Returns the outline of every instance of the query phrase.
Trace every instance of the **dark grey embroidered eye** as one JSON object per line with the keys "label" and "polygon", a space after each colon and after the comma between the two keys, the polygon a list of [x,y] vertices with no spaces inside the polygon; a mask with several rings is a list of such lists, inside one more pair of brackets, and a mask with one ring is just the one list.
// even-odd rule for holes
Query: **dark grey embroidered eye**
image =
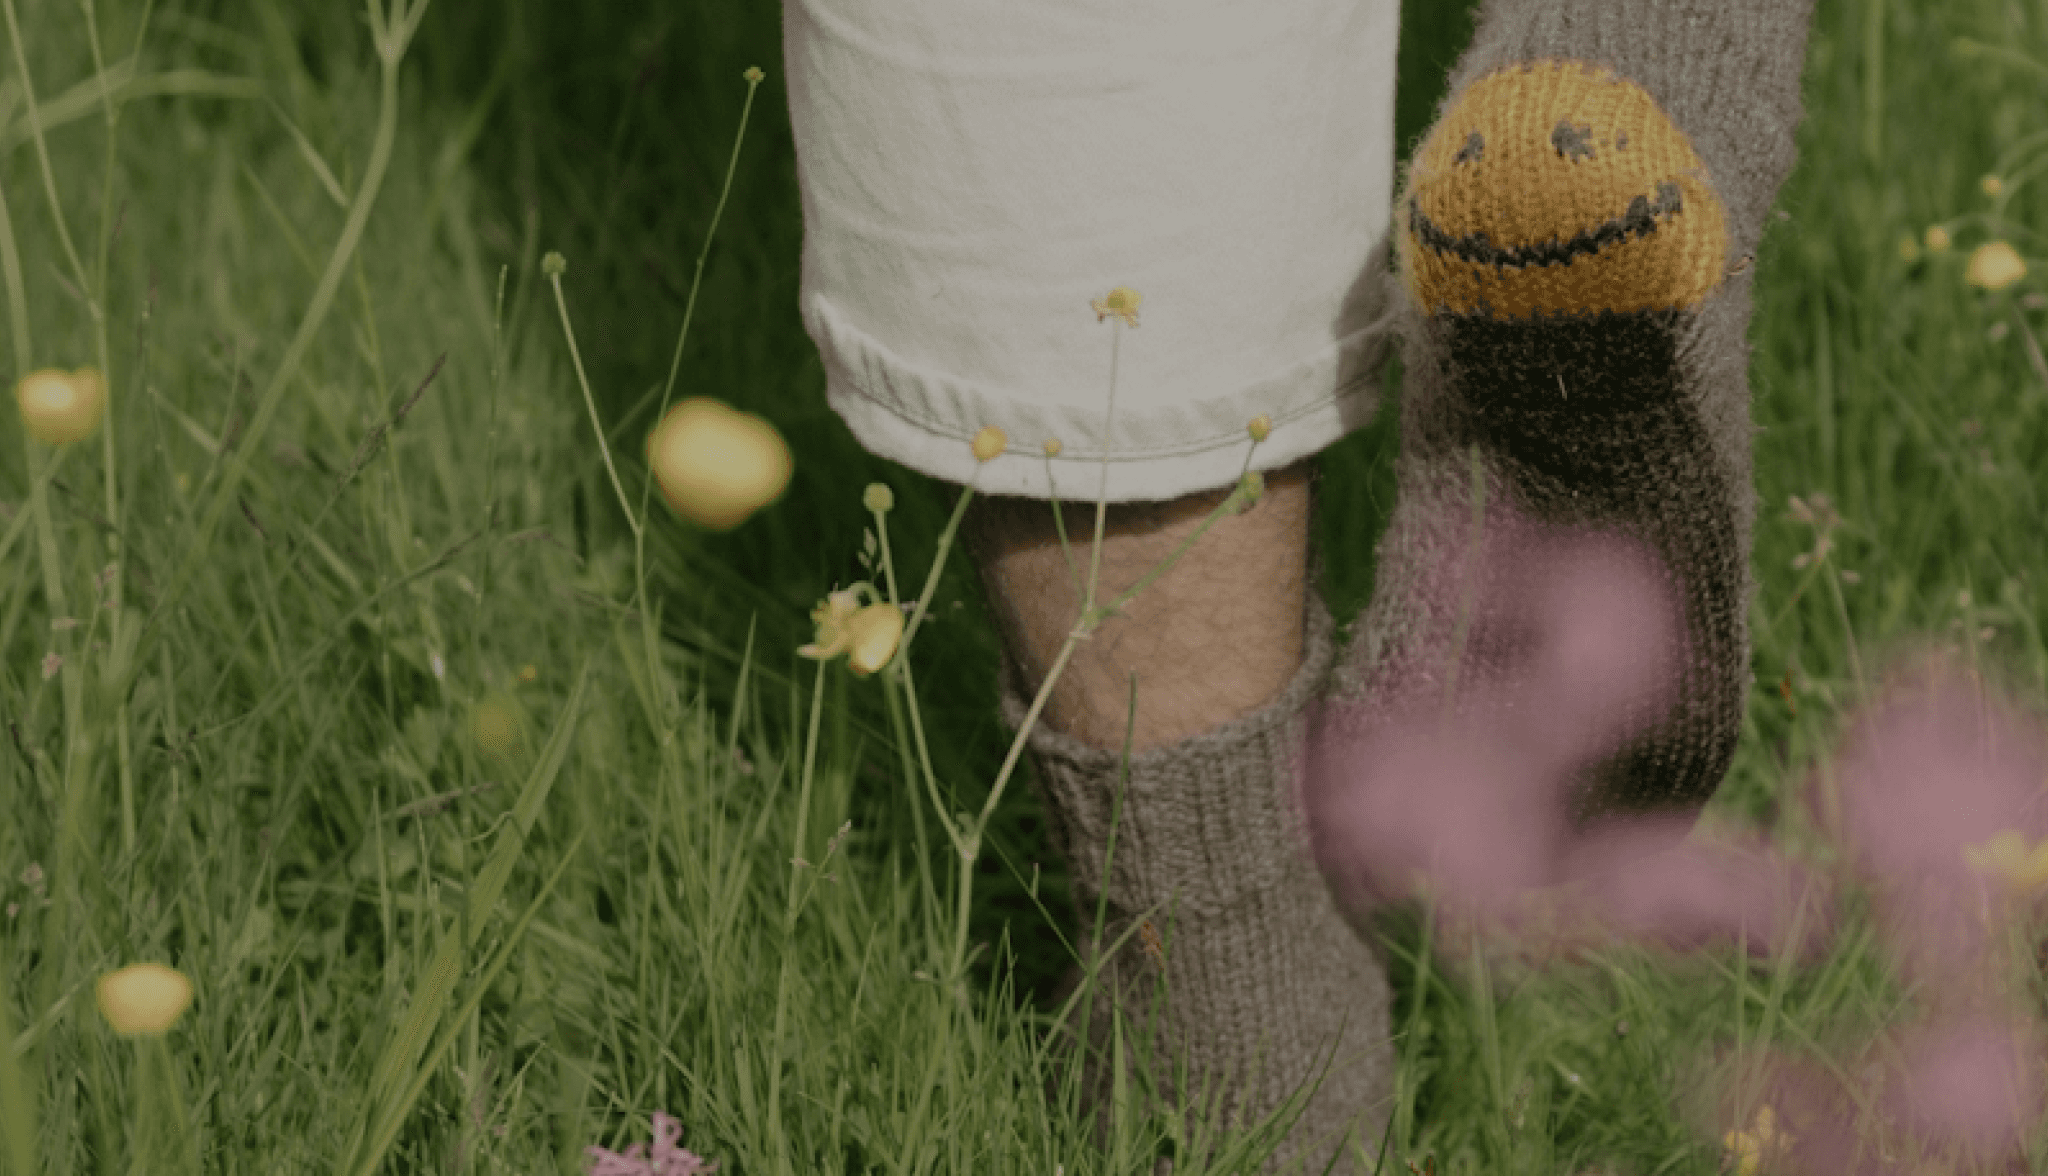
{"label": "dark grey embroidered eye", "polygon": [[1551,136],[1552,145],[1562,157],[1571,162],[1593,158],[1595,154],[1592,142],[1592,129],[1589,124],[1574,125],[1562,120],[1554,129]]}
{"label": "dark grey embroidered eye", "polygon": [[1484,146],[1483,138],[1479,132],[1473,131],[1468,136],[1463,145],[1454,158],[1454,163],[1460,164],[1482,161]]}

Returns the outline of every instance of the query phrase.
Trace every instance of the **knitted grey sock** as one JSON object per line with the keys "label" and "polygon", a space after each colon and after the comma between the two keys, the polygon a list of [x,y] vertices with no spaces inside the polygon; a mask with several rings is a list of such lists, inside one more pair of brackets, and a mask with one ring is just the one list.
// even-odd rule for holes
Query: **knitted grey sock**
{"label": "knitted grey sock", "polygon": [[[1736,747],[1748,674],[1749,549],[1753,515],[1746,347],[1754,253],[1770,203],[1792,163],[1810,0],[1489,0],[1433,129],[1418,151],[1396,205],[1404,311],[1404,385],[1398,504],[1379,552],[1377,582],[1358,637],[1333,673],[1331,697],[1369,714],[1406,695],[1509,679],[1540,653],[1512,621],[1459,613],[1472,600],[1513,598],[1523,569],[1501,558],[1521,533],[1558,538],[1575,529],[1622,536],[1658,557],[1682,622],[1672,627],[1670,705],[1658,707],[1613,754],[1578,765],[1566,793],[1574,823],[1615,812],[1694,812],[1718,786]],[[1475,586],[1463,571],[1476,532],[1491,583]],[[1474,451],[1484,472],[1484,523],[1474,526]]]}
{"label": "knitted grey sock", "polygon": [[[1305,616],[1303,664],[1281,694],[1261,709],[1217,728],[1131,757],[1107,878],[1103,872],[1122,753],[1090,747],[1040,724],[1028,739],[1055,843],[1069,865],[1086,958],[1098,958],[1088,939],[1100,895],[1108,891],[1103,946],[1115,944],[1144,910],[1159,902],[1152,933],[1137,935],[1103,963],[1088,1018],[1091,1047],[1083,1061],[1084,1107],[1097,1110],[1097,1142],[1106,1141],[1111,1111],[1111,1006],[1121,1006],[1127,1081],[1136,1082],[1138,1046],[1149,1018],[1158,1026],[1149,1062],[1160,1100],[1135,1099],[1138,1115],[1215,1101],[1247,1127],[1266,1116],[1321,1071],[1323,1080],[1266,1170],[1303,1157],[1320,1173],[1354,1122],[1367,1155],[1376,1155],[1390,1106],[1393,1059],[1388,1034],[1388,991],[1381,960],[1341,917],[1310,856],[1298,792],[1302,711],[1326,681],[1334,654],[1332,621],[1316,590],[1312,560]],[[1017,668],[1006,656],[1000,691],[1004,718],[1016,730],[1029,709]],[[1183,1091],[1172,1073],[1184,1061],[1191,1080]],[[1154,1004],[1162,957],[1167,992]],[[1262,1073],[1246,1081],[1257,1054]],[[1348,1159],[1333,1171],[1355,1171]]]}

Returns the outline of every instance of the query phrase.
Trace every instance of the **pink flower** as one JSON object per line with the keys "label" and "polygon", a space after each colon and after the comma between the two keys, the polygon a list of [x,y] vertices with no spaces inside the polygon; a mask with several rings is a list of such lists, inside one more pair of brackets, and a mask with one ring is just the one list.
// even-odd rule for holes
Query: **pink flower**
{"label": "pink flower", "polygon": [[[1861,869],[1877,885],[1879,928],[1901,967],[1913,978],[1939,986],[1981,983],[2010,890],[1971,862],[1994,837],[2007,833],[2031,842],[2048,833],[2041,781],[2048,776],[2048,745],[2038,722],[1974,684],[1942,656],[1922,654],[1903,660],[1875,701],[1853,723],[1834,764],[1844,842]],[[1827,774],[1816,772],[1811,792],[1822,815],[1831,808]]]}
{"label": "pink flower", "polygon": [[680,1121],[658,1110],[652,1115],[653,1129],[652,1156],[645,1159],[648,1144],[635,1143],[622,1155],[597,1146],[586,1147],[585,1154],[595,1160],[589,1176],[694,1176],[716,1172],[719,1167],[718,1162],[709,1162],[678,1145],[683,1131]]}
{"label": "pink flower", "polygon": [[[1830,1176],[1912,1176],[1931,1171],[2008,1171],[2025,1154],[2022,1136],[2037,1120],[2043,1109],[2039,1058],[2044,1042],[2030,1019],[1993,1015],[1971,1015],[1926,1022],[1835,1067],[1777,1055],[1764,1059],[1760,1082],[1738,1084],[1752,1097],[1778,1108],[1776,1118],[1790,1130],[1786,1171],[1826,1173]],[[1739,1119],[1741,1109],[1730,1101],[1721,1111],[1730,1122]],[[1927,1164],[1935,1158],[1959,1165],[1951,1169]]]}
{"label": "pink flower", "polygon": [[[1621,534],[1536,524],[1506,506],[1487,518],[1478,567],[1468,567],[1469,537],[1421,544],[1439,555],[1406,589],[1424,604],[1366,670],[1363,703],[1329,703],[1311,718],[1303,787],[1316,855],[1341,902],[1362,908],[1426,889],[1439,916],[1451,922],[1588,940],[1623,934],[1688,948],[1720,936],[1745,936],[1753,951],[1768,952],[1781,940],[1811,875],[1760,842],[1740,844],[1692,836],[1692,814],[1574,820],[1574,788],[1671,710],[1680,698],[1688,644],[1670,577],[1649,546]],[[1818,947],[1826,919],[1809,914],[1802,949]],[[1451,708],[1443,705],[1455,650],[1458,675]]]}

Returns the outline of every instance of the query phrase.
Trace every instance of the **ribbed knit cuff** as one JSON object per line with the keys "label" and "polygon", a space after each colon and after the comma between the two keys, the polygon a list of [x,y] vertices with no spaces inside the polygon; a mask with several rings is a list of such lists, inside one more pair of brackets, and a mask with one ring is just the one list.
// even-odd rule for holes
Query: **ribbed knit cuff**
{"label": "ribbed knit cuff", "polygon": [[[1314,586],[1317,559],[1312,558],[1304,613],[1303,662],[1284,690],[1260,709],[1201,734],[1131,756],[1107,887],[1109,901],[1121,911],[1137,911],[1179,892],[1179,911],[1209,916],[1230,907],[1247,894],[1279,887],[1302,862],[1312,861],[1300,792],[1304,706],[1322,689],[1334,659],[1334,623]],[[1027,742],[1038,768],[1039,792],[1053,827],[1053,840],[1067,860],[1076,892],[1093,897],[1106,889],[1103,872],[1122,753],[1090,746],[1045,725],[1042,713]],[[1021,727],[1030,705],[1014,663],[1005,655],[999,693],[1004,720],[1013,731]],[[1189,674],[1229,673],[1230,666],[1190,667]]]}

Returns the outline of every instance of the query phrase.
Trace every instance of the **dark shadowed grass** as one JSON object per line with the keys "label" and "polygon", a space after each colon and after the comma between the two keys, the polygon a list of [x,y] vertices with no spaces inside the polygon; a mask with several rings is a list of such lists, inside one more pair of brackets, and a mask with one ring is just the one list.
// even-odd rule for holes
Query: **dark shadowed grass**
{"label": "dark shadowed grass", "polygon": [[[4,192],[19,248],[32,348],[8,367],[107,365],[114,442],[76,445],[48,485],[49,545],[32,517],[28,462],[1,458],[0,765],[0,981],[32,1084],[45,1171],[116,1171],[129,1163],[134,1051],[92,1012],[92,979],[141,958],[171,962],[194,979],[196,1003],[168,1038],[194,1138],[147,1146],[167,1171],[196,1154],[206,1171],[576,1171],[590,1143],[622,1151],[664,1109],[683,1123],[682,1144],[737,1171],[1145,1172],[1154,1141],[1129,1138],[1103,1158],[1033,1070],[1034,1012],[1069,961],[1066,893],[1027,789],[1010,787],[977,865],[969,939],[986,943],[963,989],[930,980],[951,924],[954,859],[904,778],[878,682],[795,658],[822,594],[861,575],[862,486],[887,481],[897,568],[918,582],[954,501],[951,489],[864,454],[822,400],[822,371],[795,312],[801,229],[773,4],[609,9],[517,2],[431,8],[403,65],[392,163],[323,322],[252,436],[368,168],[380,90],[367,20],[356,6],[158,5],[120,117],[112,183],[81,11],[46,1],[19,9],[47,135],[58,205],[86,263],[82,286],[58,236],[18,90],[0,80]],[[1742,745],[1710,819],[1771,830],[1788,849],[1830,860],[1792,796],[1894,641],[1929,632],[2042,691],[2040,491],[2048,375],[2038,364],[2041,187],[2009,181],[1996,227],[1978,178],[2043,130],[2048,10],[1981,0],[1938,5],[1822,0],[1810,54],[1801,156],[1757,260],[1755,683]],[[1850,893],[1825,957],[1802,966],[1725,947],[1677,959],[1623,944],[1547,973],[1490,974],[1404,909],[1388,914],[1403,1057],[1395,1153],[1446,1171],[1715,1172],[1729,1056],[1884,1041],[1914,1005]],[[639,641],[631,544],[579,397],[538,257],[566,254],[564,290],[613,453],[631,486],[731,151],[752,64],[766,70],[696,306],[675,395],[712,395],[773,420],[798,458],[788,495],[742,527],[716,536],[654,514],[651,578],[667,644],[651,666]],[[956,555],[913,655],[936,776],[968,806],[984,796],[1009,740],[994,717],[995,642],[978,585]],[[1370,597],[1372,547],[1392,503],[1395,404],[1326,455],[1318,533],[1340,622]],[[1398,141],[1420,132],[1467,27],[1443,6],[1409,6]],[[2037,273],[1998,295],[1961,281],[1969,250],[1995,234],[2013,240]],[[139,5],[97,12],[109,74],[135,44]],[[110,528],[121,536],[120,610],[95,606]],[[1899,243],[1940,221],[1955,247],[1907,259]],[[509,744],[474,721],[486,703],[519,719]],[[0,1122],[19,1146],[18,1107],[0,1080]],[[26,453],[10,407],[0,452]],[[121,633],[149,632],[123,673]],[[104,359],[86,297],[104,300]],[[68,607],[45,589],[46,552]]]}

